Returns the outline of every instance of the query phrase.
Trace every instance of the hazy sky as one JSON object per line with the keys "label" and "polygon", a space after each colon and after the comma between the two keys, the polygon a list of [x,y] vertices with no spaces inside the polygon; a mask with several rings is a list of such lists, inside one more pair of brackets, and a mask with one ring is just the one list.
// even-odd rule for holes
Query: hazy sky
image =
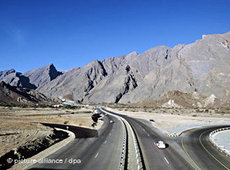
{"label": "hazy sky", "polygon": [[166,45],[172,47],[178,44],[187,44],[201,38],[202,34],[224,33],[230,31],[230,0],[0,0],[0,70],[4,70],[13,68],[20,72],[23,72],[53,63],[60,70],[67,70],[71,68],[85,65],[95,59],[101,60],[105,58],[123,55],[135,51],[141,53],[153,47],[161,45]]}

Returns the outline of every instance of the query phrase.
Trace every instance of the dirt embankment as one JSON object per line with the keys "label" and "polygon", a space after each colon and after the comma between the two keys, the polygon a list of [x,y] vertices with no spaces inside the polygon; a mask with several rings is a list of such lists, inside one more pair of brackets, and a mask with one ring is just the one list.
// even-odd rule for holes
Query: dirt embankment
{"label": "dirt embankment", "polygon": [[[13,163],[10,159],[24,159],[30,157],[35,154],[41,151],[59,141],[69,136],[64,132],[55,130],[50,127],[42,125],[41,123],[45,123],[62,124],[78,126],[88,128],[92,128],[93,121],[91,118],[92,113],[92,109],[86,109],[84,108],[75,110],[65,109],[66,110],[61,109],[43,108],[44,109],[26,108],[14,108],[0,107],[0,165],[0,169],[5,169],[10,167]],[[103,122],[99,122],[95,128],[99,128]]]}

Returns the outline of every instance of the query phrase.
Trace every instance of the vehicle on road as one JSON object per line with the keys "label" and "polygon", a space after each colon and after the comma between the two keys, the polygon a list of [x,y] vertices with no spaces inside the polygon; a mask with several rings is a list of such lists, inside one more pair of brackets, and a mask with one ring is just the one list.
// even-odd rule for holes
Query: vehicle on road
{"label": "vehicle on road", "polygon": [[157,141],[159,142],[155,143],[155,147],[156,146],[160,149],[165,149],[166,148],[166,144],[162,141]]}
{"label": "vehicle on road", "polygon": [[114,123],[114,121],[112,120],[110,120],[110,123]]}

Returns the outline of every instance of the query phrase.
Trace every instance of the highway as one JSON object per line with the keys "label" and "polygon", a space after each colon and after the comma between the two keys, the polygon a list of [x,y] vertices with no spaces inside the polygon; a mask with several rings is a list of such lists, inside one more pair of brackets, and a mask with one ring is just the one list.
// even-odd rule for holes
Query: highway
{"label": "highway", "polygon": [[[51,155],[45,159],[56,160],[63,160],[63,163],[38,163],[34,165],[31,169],[84,169],[88,170],[95,169],[99,170],[110,169],[118,169],[119,167],[121,153],[122,143],[124,137],[126,132],[124,126],[121,121],[116,118],[108,115],[104,117],[104,123],[102,127],[99,131],[98,137],[88,138],[77,138],[72,142],[58,151]],[[110,119],[115,123],[109,123]],[[73,132],[77,134],[79,132]],[[74,161],[76,162],[71,162],[71,160]],[[79,159],[81,160],[79,163]]]}
{"label": "highway", "polygon": [[169,146],[165,149],[160,149],[155,146],[154,143],[160,140],[162,140],[167,143],[168,143],[162,135],[155,131],[151,128],[151,124],[149,124],[145,121],[141,121],[137,119],[122,115],[119,115],[128,121],[133,128],[137,135],[141,146],[142,153],[144,158],[145,164],[146,169],[178,169],[193,169],[191,165],[190,166],[189,161],[187,161],[181,156],[179,152],[176,151],[173,147]]}
{"label": "highway", "polygon": [[[139,138],[141,145],[141,149],[143,153],[145,161],[145,165],[146,169],[203,169],[208,170],[212,169],[217,170],[221,169],[230,170],[230,158],[227,157],[215,148],[209,141],[208,137],[210,132],[216,129],[226,127],[228,126],[215,126],[190,130],[185,132],[179,137],[169,137],[163,134],[157,129],[152,126],[151,123],[145,120],[132,118],[127,116],[113,113],[120,116],[127,120],[133,128]],[[155,147],[153,143],[158,141],[162,139],[165,143],[169,144],[168,148],[162,150]]]}
{"label": "highway", "polygon": [[127,117],[123,117],[133,126],[140,140],[142,148],[145,161],[146,169],[192,169],[192,168],[188,162],[183,159],[176,151],[171,146],[167,146],[169,147],[165,149],[160,149],[155,146],[154,143],[160,140],[162,140],[166,143],[168,142],[157,133],[152,130],[148,125],[142,122],[132,118]]}
{"label": "highway", "polygon": [[[174,170],[187,169],[185,170],[194,169],[217,169],[217,170],[221,169],[230,170],[230,159],[217,150],[208,140],[208,136],[210,132],[216,129],[227,126],[222,126],[199,128],[187,131],[178,137],[169,137],[163,134],[160,130],[153,127],[150,121],[132,118],[124,115],[120,115],[109,111],[110,113],[121,117],[127,121],[131,126],[137,139],[139,147],[144,164],[143,168],[148,170],[153,169],[165,169]],[[100,170],[109,169],[119,169],[121,157],[122,147],[127,132],[124,123],[118,118],[107,113],[104,117],[104,123],[102,127],[98,132],[98,137],[84,138],[77,138],[71,143],[61,149],[47,158],[52,159],[64,159],[62,160],[80,159],[82,162],[74,163],[67,162],[60,164],[51,164],[47,163],[41,164],[37,164],[31,168],[34,169],[82,169],[86,170],[95,169]],[[164,141],[169,146],[165,149],[160,149],[155,146],[154,143],[160,140]],[[77,130],[69,129],[77,134]],[[111,119],[114,123],[110,123]]]}

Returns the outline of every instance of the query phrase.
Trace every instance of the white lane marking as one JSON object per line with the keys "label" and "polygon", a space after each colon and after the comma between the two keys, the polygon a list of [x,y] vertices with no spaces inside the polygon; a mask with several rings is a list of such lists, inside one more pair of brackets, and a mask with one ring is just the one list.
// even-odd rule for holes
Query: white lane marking
{"label": "white lane marking", "polygon": [[167,163],[168,165],[169,163],[166,157],[164,157],[164,158]]}
{"label": "white lane marking", "polygon": [[106,145],[107,141],[106,139],[104,143],[105,143]]}
{"label": "white lane marking", "polygon": [[97,157],[99,153],[99,151],[95,156],[96,159]]}

